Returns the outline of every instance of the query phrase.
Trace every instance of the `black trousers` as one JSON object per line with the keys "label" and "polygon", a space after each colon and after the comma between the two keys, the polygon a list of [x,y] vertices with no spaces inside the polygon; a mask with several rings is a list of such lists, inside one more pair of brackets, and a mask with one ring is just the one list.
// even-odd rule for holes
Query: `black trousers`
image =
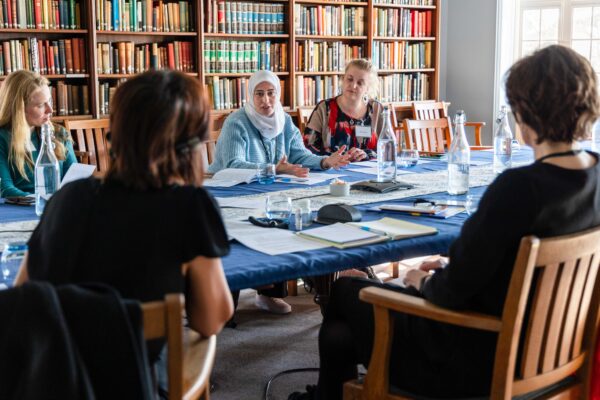
{"label": "black trousers", "polygon": [[[473,397],[487,393],[490,387],[496,336],[469,329],[459,328],[402,314],[396,312],[394,320],[394,339],[391,352],[390,371],[390,384],[416,395],[432,397]],[[405,289],[396,285],[384,284],[360,278],[341,278],[333,284],[330,298],[319,334],[320,367],[317,394],[319,400],[341,400],[344,382],[357,378],[357,364],[368,366],[372,351],[374,332],[373,306],[359,300],[358,293],[362,288],[376,286],[412,295],[420,296],[414,288]]]}

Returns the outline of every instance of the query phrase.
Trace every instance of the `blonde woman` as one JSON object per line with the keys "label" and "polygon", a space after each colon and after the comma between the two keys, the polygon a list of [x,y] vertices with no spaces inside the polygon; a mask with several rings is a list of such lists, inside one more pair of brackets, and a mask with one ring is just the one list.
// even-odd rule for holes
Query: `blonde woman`
{"label": "blonde woman", "polygon": [[368,59],[356,59],[349,62],[346,66],[344,75],[342,79],[342,94],[336,97],[321,101],[316,107],[309,119],[304,133],[307,146],[314,154],[323,155],[328,155],[339,150],[344,145],[352,162],[376,157],[377,141],[377,134],[381,127],[382,122],[380,115],[383,108],[381,104],[373,99],[378,90],[378,81],[375,68]]}
{"label": "blonde woman", "polygon": [[[22,70],[10,74],[3,83],[0,89],[0,197],[28,196],[34,193],[34,167],[41,144],[40,127],[45,124],[50,123],[50,118],[53,111],[51,95],[48,80],[33,72]],[[55,125],[53,141],[54,151],[59,162],[59,167],[62,178],[68,169],[76,160],[70,136],[62,127]]]}

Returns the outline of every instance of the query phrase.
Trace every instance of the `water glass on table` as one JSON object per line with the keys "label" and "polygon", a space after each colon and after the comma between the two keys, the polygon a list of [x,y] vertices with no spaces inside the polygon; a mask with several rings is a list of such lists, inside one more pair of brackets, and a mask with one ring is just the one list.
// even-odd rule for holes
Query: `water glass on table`
{"label": "water glass on table", "polygon": [[269,163],[262,163],[258,165],[257,172],[257,179],[260,184],[272,184],[275,180],[276,172],[276,168],[275,164]]}
{"label": "water glass on table", "polygon": [[2,282],[8,286],[12,286],[14,280],[27,251],[28,247],[25,241],[15,241],[13,242],[9,242],[5,244],[0,259],[0,267],[2,274]]}
{"label": "water glass on table", "polygon": [[268,218],[273,219],[280,219],[288,221],[290,216],[292,212],[292,201],[290,197],[282,195],[275,195],[268,195],[266,199],[265,207],[265,211]]}
{"label": "water glass on table", "polygon": [[403,168],[411,167],[416,166],[419,160],[419,154],[418,150],[414,149],[401,149],[398,155],[398,167]]}
{"label": "water glass on table", "polygon": [[466,199],[465,206],[466,211],[469,216],[473,215],[477,210],[480,201],[482,196],[481,195],[473,194],[468,194]]}

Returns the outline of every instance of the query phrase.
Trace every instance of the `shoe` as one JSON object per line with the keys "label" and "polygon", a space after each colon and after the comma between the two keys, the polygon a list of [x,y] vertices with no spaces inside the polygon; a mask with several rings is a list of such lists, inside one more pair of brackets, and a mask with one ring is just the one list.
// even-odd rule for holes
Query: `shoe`
{"label": "shoe", "polygon": [[266,311],[277,314],[287,314],[291,312],[291,306],[282,299],[280,298],[274,298],[258,294],[257,295],[255,301],[255,305],[259,308]]}
{"label": "shoe", "polygon": [[288,397],[288,400],[315,400],[316,398],[316,385],[307,385],[306,388],[306,392],[295,392],[291,393]]}

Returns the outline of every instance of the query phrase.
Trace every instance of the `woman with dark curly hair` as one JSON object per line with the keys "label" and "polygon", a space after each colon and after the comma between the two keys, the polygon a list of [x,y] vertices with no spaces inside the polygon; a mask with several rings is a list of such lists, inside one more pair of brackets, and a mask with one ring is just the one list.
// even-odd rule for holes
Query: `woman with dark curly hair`
{"label": "woman with dark curly hair", "polygon": [[[593,123],[600,115],[600,100],[597,90],[596,76],[589,62],[569,48],[551,45],[519,61],[508,72],[506,83],[508,101],[523,133],[524,141],[534,150],[535,162],[530,165],[505,171],[491,184],[481,200],[478,211],[465,222],[460,235],[450,248],[449,264],[426,263],[408,273],[405,279],[408,290],[385,283],[379,286],[421,297],[441,307],[501,316],[520,240],[527,235],[546,237],[568,234],[600,225],[600,167],[597,154],[581,150],[578,141],[589,134]],[[392,349],[390,383],[418,396],[459,398],[489,395],[493,368],[497,334],[467,329],[397,313],[395,320],[395,336]],[[367,280],[342,278],[334,284],[319,336],[320,368],[318,385],[305,393],[293,393],[289,399],[341,399],[343,382],[357,377],[357,363],[368,365],[373,345],[373,313],[371,305],[359,301],[358,293],[363,287],[377,285]]]}

